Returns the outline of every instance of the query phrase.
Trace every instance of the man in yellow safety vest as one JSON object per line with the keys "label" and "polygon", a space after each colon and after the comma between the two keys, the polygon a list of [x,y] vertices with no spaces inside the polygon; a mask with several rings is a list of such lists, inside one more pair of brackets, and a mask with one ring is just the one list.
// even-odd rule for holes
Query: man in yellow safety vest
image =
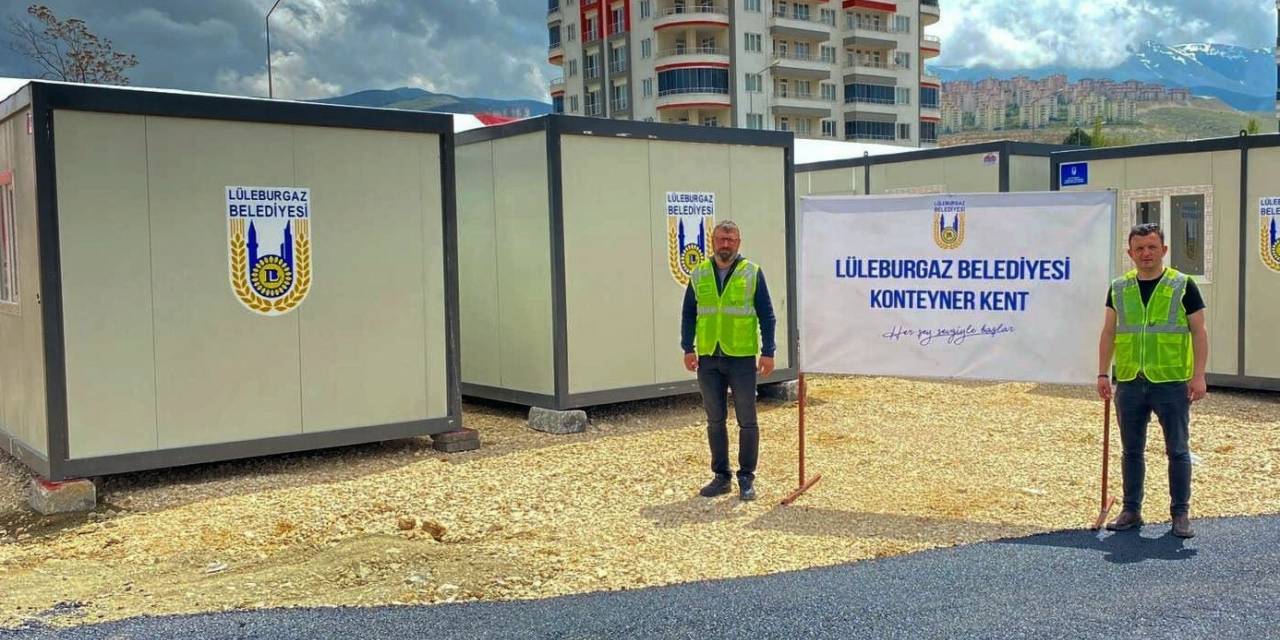
{"label": "man in yellow safety vest", "polygon": [[1168,251],[1162,230],[1155,223],[1134,226],[1128,236],[1128,253],[1136,268],[1113,281],[1108,293],[1106,314],[1099,345],[1099,371],[1096,390],[1102,399],[1112,398],[1111,373],[1114,355],[1115,401],[1123,449],[1122,475],[1124,500],[1122,512],[1106,527],[1116,532],[1142,526],[1141,508],[1145,470],[1144,452],[1149,418],[1154,411],[1163,429],[1167,455],[1173,535],[1186,538],[1195,536],[1188,517],[1191,488],[1191,459],[1189,445],[1190,405],[1206,395],[1205,369],[1209,351],[1203,299],[1193,279],[1164,265],[1162,260]]}
{"label": "man in yellow safety vest", "polygon": [[775,332],[776,321],[763,272],[758,265],[741,257],[739,253],[741,238],[738,226],[727,220],[715,225],[712,236],[713,257],[702,261],[693,271],[684,298],[681,335],[685,369],[696,371],[708,422],[707,431],[714,479],[698,492],[706,498],[728,493],[733,485],[728,453],[727,414],[727,390],[732,388],[739,431],[739,497],[743,500],[755,500],[754,477],[758,457],[759,435],[756,414],[756,375],[767,376],[774,370]]}

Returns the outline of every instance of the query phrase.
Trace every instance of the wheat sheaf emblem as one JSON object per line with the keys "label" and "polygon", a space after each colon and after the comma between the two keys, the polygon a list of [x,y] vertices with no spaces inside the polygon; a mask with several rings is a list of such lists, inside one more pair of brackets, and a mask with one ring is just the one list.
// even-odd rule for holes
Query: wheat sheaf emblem
{"label": "wheat sheaf emblem", "polygon": [[310,220],[300,220],[293,222],[294,250],[296,269],[291,288],[284,294],[276,298],[269,298],[259,295],[250,284],[245,224],[244,220],[233,220],[230,224],[230,254],[231,286],[238,299],[247,307],[256,312],[268,315],[278,315],[286,313],[297,307],[308,294],[312,277],[310,227]]}
{"label": "wheat sheaf emblem", "polygon": [[1280,238],[1273,242],[1269,234],[1269,230],[1267,225],[1264,221],[1259,233],[1259,245],[1260,257],[1265,266],[1276,272],[1280,272]]}

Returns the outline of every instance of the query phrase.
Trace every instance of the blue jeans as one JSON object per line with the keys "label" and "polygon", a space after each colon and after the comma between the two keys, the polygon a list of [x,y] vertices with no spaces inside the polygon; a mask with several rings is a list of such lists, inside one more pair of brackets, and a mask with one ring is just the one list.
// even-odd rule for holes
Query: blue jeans
{"label": "blue jeans", "polygon": [[753,481],[758,458],[759,436],[756,409],[756,357],[700,356],[697,375],[708,422],[707,432],[711,455],[711,470],[719,477],[727,479],[732,475],[729,462],[727,427],[727,389],[732,389],[737,420],[739,427],[739,469],[737,473],[739,481],[749,483]]}
{"label": "blue jeans", "polygon": [[1188,386],[1186,382],[1153,383],[1141,377],[1132,381],[1117,383],[1115,401],[1123,450],[1122,469],[1124,498],[1123,507],[1125,511],[1141,512],[1145,471],[1144,454],[1148,424],[1153,411],[1162,427],[1168,464],[1171,516],[1188,515],[1191,492],[1191,460],[1189,446],[1189,409]]}

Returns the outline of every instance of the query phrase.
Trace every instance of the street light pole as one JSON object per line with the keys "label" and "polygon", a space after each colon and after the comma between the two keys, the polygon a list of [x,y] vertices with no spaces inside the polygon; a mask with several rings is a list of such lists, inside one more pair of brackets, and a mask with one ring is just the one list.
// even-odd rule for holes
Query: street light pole
{"label": "street light pole", "polygon": [[[753,75],[756,76],[760,76],[760,83],[759,88],[762,93],[763,91],[763,81],[762,74],[766,71],[772,68],[781,62],[781,58],[775,58],[772,62]],[[754,92],[748,91],[749,104],[748,109],[748,116],[753,115],[754,113],[753,104]],[[762,114],[761,127],[764,130],[764,119]]]}
{"label": "street light pole", "polygon": [[271,58],[270,29],[269,20],[273,12],[282,0],[275,0],[274,4],[267,13],[265,18],[266,32],[267,58],[268,79],[269,89],[269,98],[273,98],[273,88]]}

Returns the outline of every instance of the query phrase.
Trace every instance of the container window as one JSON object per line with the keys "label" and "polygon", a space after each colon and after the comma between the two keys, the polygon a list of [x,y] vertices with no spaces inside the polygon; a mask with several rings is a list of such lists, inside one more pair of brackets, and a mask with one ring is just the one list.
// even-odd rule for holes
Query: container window
{"label": "container window", "polygon": [[1169,230],[1170,264],[1176,270],[1192,275],[1204,275],[1205,271],[1204,245],[1205,227],[1205,195],[1178,195],[1170,197],[1171,221]]}
{"label": "container window", "polygon": [[11,171],[0,171],[0,304],[17,305],[19,301],[18,294],[18,249],[16,233],[16,214]]}
{"label": "container window", "polygon": [[1147,223],[1161,224],[1160,201],[1157,200],[1153,201],[1143,201],[1136,204],[1137,209],[1135,219],[1135,224],[1149,224]]}

